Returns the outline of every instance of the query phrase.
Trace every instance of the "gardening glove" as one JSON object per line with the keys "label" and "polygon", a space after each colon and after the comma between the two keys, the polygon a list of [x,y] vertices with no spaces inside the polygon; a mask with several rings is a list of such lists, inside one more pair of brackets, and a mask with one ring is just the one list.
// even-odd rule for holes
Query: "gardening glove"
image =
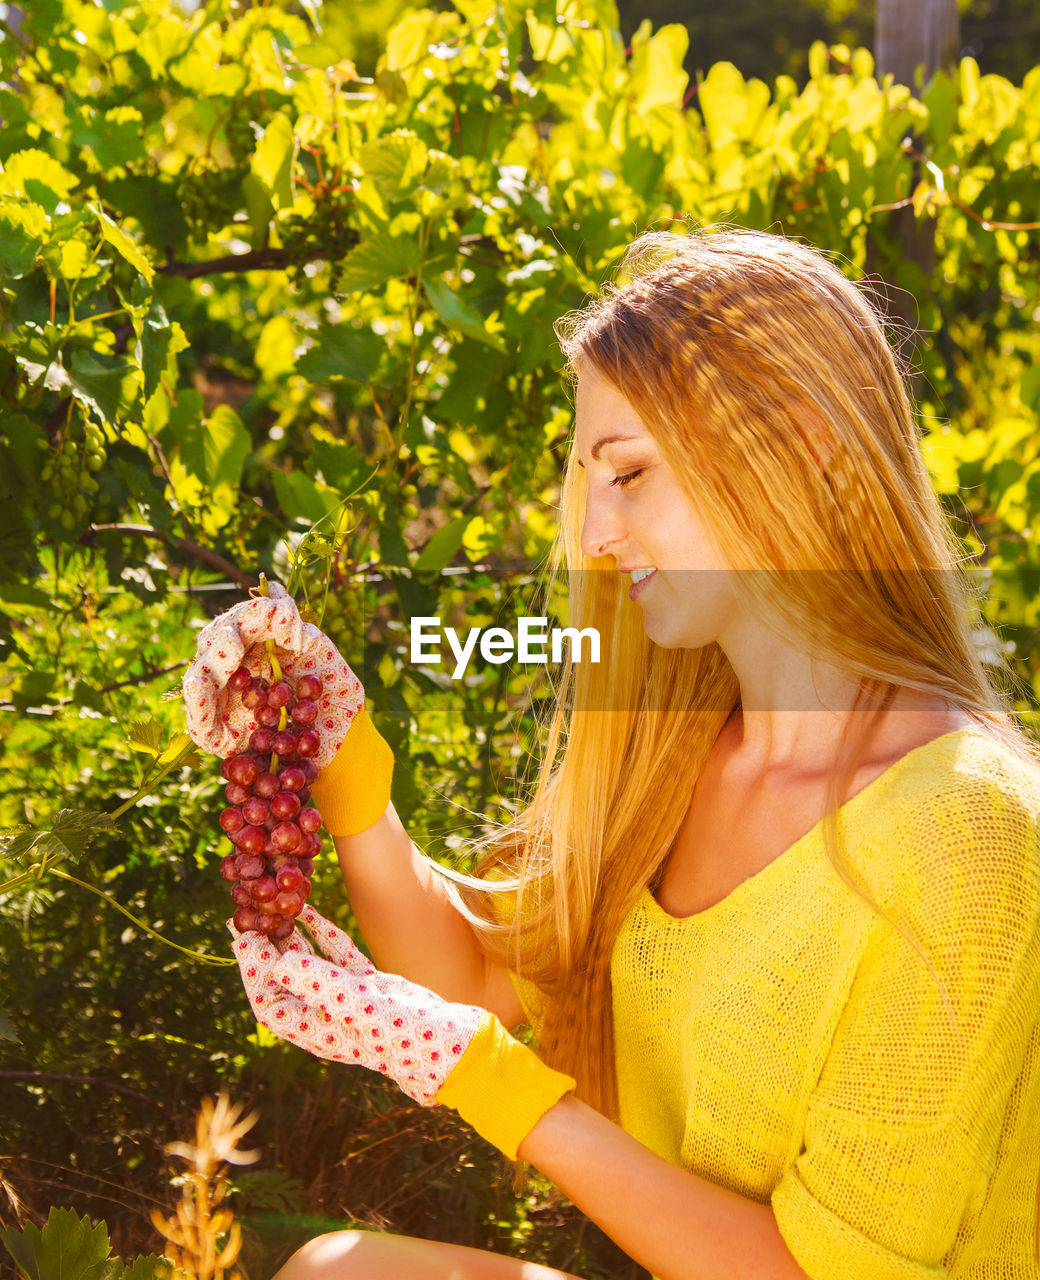
{"label": "gardening glove", "polygon": [[283,674],[291,682],[306,674],[318,676],[323,686],[316,723],[321,745],[314,761],[321,771],[311,790],[326,827],[332,835],[350,835],[368,828],[382,815],[389,802],[393,763],[392,752],[364,710],[364,688],[333,644],[315,625],[303,621],[291,596],[279,583],[271,583],[269,597],[256,596],[235,606],[206,625],[199,633],[195,658],[183,680],[188,733],[199,747],[223,758],[245,750],[258,721],[227,682],[238,667],[244,666],[253,674],[268,679],[273,675],[265,641],[273,641]]}
{"label": "gardening glove", "polygon": [[298,932],[281,950],[257,932],[232,933],[243,982],[257,1020],[274,1033],[317,1056],[333,1061],[360,1064],[388,1076],[420,1106],[442,1104],[453,1108],[487,1140],[515,1161],[519,1144],[545,1112],[576,1086],[573,1079],[546,1066],[530,1049],[511,1037],[493,1015],[480,1007],[451,1003],[401,977],[379,972],[347,935],[306,904],[298,920],[309,926],[321,955]]}

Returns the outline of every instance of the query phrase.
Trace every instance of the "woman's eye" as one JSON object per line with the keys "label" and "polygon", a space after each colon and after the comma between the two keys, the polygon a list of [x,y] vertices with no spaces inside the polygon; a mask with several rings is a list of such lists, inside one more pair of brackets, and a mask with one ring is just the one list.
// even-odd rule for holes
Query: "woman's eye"
{"label": "woman's eye", "polygon": [[629,473],[617,476],[610,482],[612,486],[623,488],[629,484],[643,472],[641,468]]}

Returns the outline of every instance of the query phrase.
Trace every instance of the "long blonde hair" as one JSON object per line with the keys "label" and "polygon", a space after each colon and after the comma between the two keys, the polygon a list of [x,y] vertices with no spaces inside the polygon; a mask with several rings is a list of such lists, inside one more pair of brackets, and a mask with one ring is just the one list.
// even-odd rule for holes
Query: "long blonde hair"
{"label": "long blonde hair", "polygon": [[[857,715],[849,715],[827,792],[825,846],[839,876],[870,901],[839,845],[837,814],[881,715],[900,687],[940,695],[1027,759],[1033,752],[1010,712],[1010,696],[987,677],[972,637],[979,609],[960,547],[928,480],[913,409],[879,315],[863,291],[818,251],[775,234],[710,228],[686,234],[647,233],[630,248],[613,283],[585,308],[559,322],[558,333],[572,375],[590,365],[627,399],[654,437],[730,567],[740,589],[858,680]],[[609,1116],[616,1114],[610,961],[618,931],[641,891],[655,881],[679,831],[704,761],[740,697],[736,677],[720,647],[665,649],[646,639],[640,610],[628,601],[611,557],[593,561],[580,550],[587,482],[572,453],[563,479],[561,523],[551,571],[570,575],[570,626],[597,628],[612,661],[564,667],[537,782],[529,806],[493,843],[478,873],[516,894],[506,914],[495,894],[461,893],[489,952],[540,990],[540,1053],[578,1080],[579,1095]]]}

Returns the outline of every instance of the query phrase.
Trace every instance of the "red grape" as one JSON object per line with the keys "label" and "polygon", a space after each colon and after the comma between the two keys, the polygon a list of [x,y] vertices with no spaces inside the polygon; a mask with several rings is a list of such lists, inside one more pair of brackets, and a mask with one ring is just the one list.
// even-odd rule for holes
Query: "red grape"
{"label": "red grape", "polygon": [[242,755],[234,758],[229,769],[229,778],[232,783],[248,787],[252,785],[258,775],[258,770],[255,762],[250,756]]}
{"label": "red grape", "polygon": [[294,929],[294,925],[292,919],[274,917],[276,921],[267,931],[267,936],[273,941],[280,941],[284,940],[290,936]]}
{"label": "red grape", "polygon": [[230,835],[240,830],[245,824],[242,808],[230,806],[222,811],[219,818],[219,824],[224,831]]}
{"label": "red grape", "polygon": [[287,681],[281,680],[272,685],[266,694],[266,702],[268,707],[281,708],[287,706],[292,698],[292,691]]}
{"label": "red grape", "polygon": [[256,719],[261,726],[273,729],[278,725],[280,717],[280,713],[278,709],[264,705],[256,711]]}
{"label": "red grape", "polygon": [[228,681],[229,688],[237,692],[243,692],[251,687],[253,680],[252,675],[246,667],[241,666],[233,672]]}
{"label": "red grape", "polygon": [[240,881],[238,881],[232,885],[231,896],[233,903],[237,906],[246,906],[251,905],[252,897],[249,887]]}
{"label": "red grape", "polygon": [[272,833],[272,840],[279,849],[284,852],[291,852],[300,846],[301,838],[300,828],[291,822],[283,822],[276,827]]}
{"label": "red grape", "polygon": [[252,900],[258,905],[263,902],[273,900],[279,892],[279,888],[274,877],[268,874],[264,874],[251,885],[251,892]]}
{"label": "red grape", "polygon": [[280,771],[278,778],[282,789],[296,792],[302,790],[305,784],[305,779],[302,769],[295,765],[290,765]]}
{"label": "red grape", "polygon": [[267,841],[267,832],[261,827],[250,825],[244,827],[234,836],[234,843],[241,852],[247,854],[261,854]]}
{"label": "red grape", "polygon": [[254,712],[266,705],[266,694],[258,686],[251,686],[243,692],[242,701],[244,707]]}
{"label": "red grape", "polygon": [[277,886],[279,890],[290,892],[297,892],[304,882],[305,877],[297,866],[287,866],[278,871],[276,879]]}
{"label": "red grape", "polygon": [[269,754],[272,748],[274,734],[271,729],[262,726],[252,732],[249,741],[250,748],[255,751],[262,754]]}
{"label": "red grape", "polygon": [[276,911],[283,916],[292,918],[299,914],[303,904],[303,899],[297,892],[278,892],[275,902]]}
{"label": "red grape", "polygon": [[[244,803],[241,811],[247,823],[258,826],[263,825],[269,814],[270,806],[267,800],[252,794]],[[277,815],[280,817],[285,815]]]}
{"label": "red grape", "polygon": [[225,788],[225,795],[230,805],[241,805],[249,796],[249,788],[233,782],[229,782]]}
{"label": "red grape", "polygon": [[269,772],[265,772],[257,777],[253,785],[253,794],[268,799],[272,797],[282,788],[278,776]]}
{"label": "red grape", "polygon": [[288,758],[295,754],[298,749],[296,737],[287,729],[275,733],[271,749],[281,758]]}
{"label": "red grape", "polygon": [[314,757],[320,749],[320,739],[317,733],[311,729],[305,729],[300,734],[296,742],[296,752],[303,757]]}
{"label": "red grape", "polygon": [[320,697],[323,691],[323,684],[319,677],[307,674],[301,677],[296,684],[296,694],[299,699],[316,700]]}
{"label": "red grape", "polygon": [[320,829],[322,822],[320,813],[316,808],[308,807],[301,810],[296,819],[301,831],[311,836]]}
{"label": "red grape", "polygon": [[234,926],[240,933],[258,928],[259,915],[254,907],[247,905],[241,905],[236,909],[233,919]]}
{"label": "red grape", "polygon": [[305,726],[313,724],[318,712],[317,704],[310,700],[305,699],[298,702],[291,713],[291,717],[294,723]]}
{"label": "red grape", "polygon": [[264,874],[265,866],[265,860],[261,854],[239,854],[236,860],[237,869],[241,880],[254,881]]}
{"label": "red grape", "polygon": [[230,854],[222,858],[220,865],[220,872],[222,877],[229,882],[235,882],[238,878],[238,873],[236,867],[236,855]]}
{"label": "red grape", "polygon": [[270,811],[272,815],[280,820],[290,820],[295,819],[302,809],[299,797],[296,793],[289,791],[281,791],[274,796],[270,803]]}

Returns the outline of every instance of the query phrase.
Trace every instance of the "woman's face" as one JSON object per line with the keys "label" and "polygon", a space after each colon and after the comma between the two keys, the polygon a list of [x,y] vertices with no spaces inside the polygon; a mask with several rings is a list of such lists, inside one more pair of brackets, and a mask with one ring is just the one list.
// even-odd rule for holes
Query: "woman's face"
{"label": "woman's face", "polygon": [[586,362],[579,375],[576,396],[575,450],[588,479],[587,505],[581,540],[582,550],[590,557],[612,556],[625,580],[622,588],[643,611],[645,632],[651,640],[665,647],[697,647],[722,638],[738,612],[730,575],[677,478],[635,409],[613,385]]}

